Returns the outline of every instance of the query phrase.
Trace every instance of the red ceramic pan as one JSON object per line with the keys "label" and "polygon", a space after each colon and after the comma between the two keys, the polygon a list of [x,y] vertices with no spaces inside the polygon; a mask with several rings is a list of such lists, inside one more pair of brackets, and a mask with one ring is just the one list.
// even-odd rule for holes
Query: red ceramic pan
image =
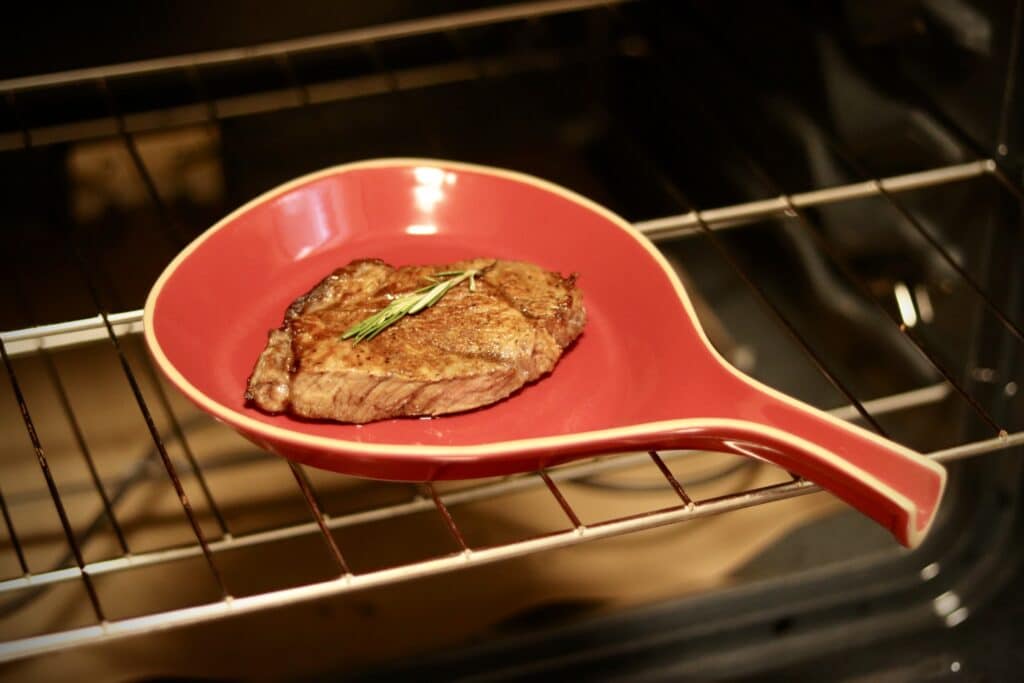
{"label": "red ceramic pan", "polygon": [[[530,470],[596,454],[639,449],[703,449],[727,451],[773,462],[820,485],[889,529],[902,544],[916,546],[932,522],[945,485],[945,469],[916,453],[800,403],[745,376],[722,359],[708,343],[682,285],[660,253],[623,219],[577,194],[534,177],[491,168],[435,160],[385,159],[338,166],[292,181],[243,206],[201,235],[168,266],[151,291],[145,307],[145,337],[154,359],[170,380],[199,406],[265,449],[309,465],[358,476],[396,480],[467,479]],[[552,374],[493,406],[432,419],[396,419],[358,426],[266,415],[244,403],[245,383],[270,329],[278,326],[288,304],[339,265],[374,256],[395,265],[443,263],[477,256],[529,260],[555,272],[576,273],[590,319],[580,339],[563,357]]]}

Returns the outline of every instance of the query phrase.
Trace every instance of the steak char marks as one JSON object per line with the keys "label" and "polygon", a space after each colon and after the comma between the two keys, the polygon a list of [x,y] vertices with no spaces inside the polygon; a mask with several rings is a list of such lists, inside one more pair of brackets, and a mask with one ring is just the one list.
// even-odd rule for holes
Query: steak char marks
{"label": "steak char marks", "polygon": [[[245,398],[266,412],[361,423],[393,417],[438,415],[468,410],[496,402],[552,370],[565,348],[579,336],[587,318],[574,276],[565,278],[529,263],[478,258],[446,265],[395,268],[379,260],[357,260],[335,271],[289,307],[281,328],[273,330],[248,382]],[[422,287],[437,272],[478,269],[475,292],[466,283],[455,286],[433,306],[397,322],[372,339],[356,344],[340,340],[344,330],[387,306],[394,297]]]}

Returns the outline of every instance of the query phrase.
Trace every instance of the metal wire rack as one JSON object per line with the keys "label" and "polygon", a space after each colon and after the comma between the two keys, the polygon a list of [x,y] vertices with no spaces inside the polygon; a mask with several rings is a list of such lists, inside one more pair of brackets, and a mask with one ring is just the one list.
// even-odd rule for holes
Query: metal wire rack
{"label": "metal wire rack", "polygon": [[[0,580],[0,595],[17,597],[60,584],[81,584],[93,609],[94,624],[0,642],[0,662],[378,586],[779,501],[820,491],[813,483],[799,479],[703,498],[692,495],[667,465],[685,452],[615,454],[546,471],[486,481],[446,493],[427,483],[404,501],[335,516],[325,513],[317,491],[301,465],[289,465],[310,520],[236,535],[230,531],[170,399],[157,382],[156,407],[140,387],[139,375],[153,372],[145,361],[133,360],[124,345],[141,331],[141,311],[109,312],[89,261],[72,245],[72,260],[83,275],[97,313],[92,317],[0,333],[0,350],[16,403],[71,556],[69,565],[41,571],[30,565],[4,494],[0,494],[9,550],[15,557],[21,574]],[[94,86],[107,102],[107,113],[97,119],[39,127],[20,123],[17,131],[0,134],[0,150],[19,150],[29,158],[44,145],[97,138],[120,138],[146,188],[151,203],[166,223],[174,223],[133,137],[141,132],[332,101],[553,66],[562,58],[542,52],[514,60],[473,58],[460,47],[461,29],[578,12],[615,12],[615,1],[561,0],[513,5],[245,48],[0,81],[7,105],[19,121],[19,99],[25,93],[69,86]],[[148,430],[165,476],[174,488],[194,541],[173,547],[133,552],[118,519],[117,483],[103,478],[77,425],[75,411],[61,390],[61,407],[74,431],[90,477],[82,486],[94,489],[102,503],[102,514],[117,538],[118,552],[107,560],[87,561],[82,549],[84,533],[72,527],[30,404],[23,394],[15,359],[36,357],[46,365],[56,388],[63,385],[54,357],[67,348],[101,341],[111,346]],[[789,193],[751,162],[777,194],[776,198],[676,214],[637,223],[636,227],[655,242],[702,236],[710,241],[822,374],[850,403],[832,412],[845,419],[860,420],[882,432],[875,417],[941,402],[954,395],[966,402],[991,429],[991,437],[929,453],[937,461],[948,462],[1024,444],[1024,432],[1007,432],[972,396],[956,376],[901,319],[879,303],[881,312],[944,378],[938,383],[870,400],[859,400],[828,367],[828,362],[770,300],[716,234],[766,219],[795,219],[816,237],[811,209],[862,198],[878,198],[921,235],[1013,336],[1024,341],[1020,328],[938,242],[899,198],[902,193],[987,178],[1020,201],[1024,195],[995,159],[983,159],[891,177],[874,177],[861,168],[863,179],[856,183]],[[220,599],[194,606],[121,619],[109,618],[93,582],[96,578],[201,557],[217,585]],[[431,558],[365,572],[353,571],[333,531],[361,524],[432,511],[441,517],[455,550]],[[333,578],[244,596],[233,596],[229,578],[221,574],[218,557],[224,552],[319,535],[335,566]],[[450,510],[460,505],[529,489],[547,490],[566,518],[561,530],[495,546],[476,547],[469,543]],[[653,463],[679,502],[671,506],[585,524],[559,485],[644,463]],[[195,87],[200,102],[148,112],[122,114],[116,95],[118,80],[179,72]],[[202,71],[211,66],[261,60],[274,62],[290,84],[284,89],[216,100],[206,97]],[[300,83],[289,64],[294,55],[354,46],[368,52],[379,72],[337,82]],[[378,58],[377,44],[417,35],[438,35],[451,42],[460,57],[451,63],[424,69],[389,70]],[[217,524],[215,535],[204,529],[182,483],[193,478]],[[183,456],[173,456],[153,414],[170,414],[171,438],[183,448]],[[878,301],[861,278],[830,251],[837,268],[872,301]]]}

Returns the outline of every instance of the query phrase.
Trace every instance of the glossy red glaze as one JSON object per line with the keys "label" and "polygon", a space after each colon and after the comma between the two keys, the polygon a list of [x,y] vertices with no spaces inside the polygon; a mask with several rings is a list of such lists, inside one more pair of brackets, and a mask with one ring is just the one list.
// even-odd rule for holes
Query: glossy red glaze
{"label": "glossy red glaze", "polygon": [[[789,399],[743,376],[718,357],[701,332],[680,284],[657,251],[622,220],[579,196],[533,178],[480,167],[425,160],[384,160],[340,167],[295,181],[258,199],[229,216],[190,245],[163,273],[146,304],[146,339],[161,369],[196,403],[268,450],[318,467],[366,477],[406,480],[450,479],[489,476],[532,469],[602,452],[655,448],[698,448],[730,451],[770,460],[823,486],[892,530],[904,544],[916,544],[931,522],[945,482],[945,470],[921,456]],[[394,265],[440,263],[477,256],[529,260],[551,270],[576,274],[590,318],[583,334],[550,375],[494,405],[466,413],[431,419],[396,419],[358,426],[267,415],[245,404],[243,394],[247,378],[271,328],[277,327],[288,304],[336,267],[366,257],[379,257]]]}

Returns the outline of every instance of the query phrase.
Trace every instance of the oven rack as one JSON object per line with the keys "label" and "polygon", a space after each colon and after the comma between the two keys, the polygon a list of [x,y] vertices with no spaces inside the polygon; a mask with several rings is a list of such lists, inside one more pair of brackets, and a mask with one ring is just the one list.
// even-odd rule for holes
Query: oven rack
{"label": "oven rack", "polygon": [[[242,535],[206,539],[180,483],[183,476],[194,476],[202,483],[203,471],[194,457],[185,462],[169,456],[120,340],[141,331],[141,312],[108,313],[95,295],[98,313],[91,318],[0,333],[0,351],[65,536],[76,566],[30,573],[1,492],[0,503],[12,551],[17,554],[24,575],[0,581],[0,594],[14,594],[60,583],[82,582],[97,617],[94,625],[0,643],[0,662],[54,651],[384,585],[745,508],[816,492],[819,487],[800,479],[704,499],[694,499],[667,468],[666,461],[684,454],[674,452],[618,455],[493,481],[451,493],[439,493],[431,484],[407,502],[334,517],[322,513],[316,492],[300,465],[290,466],[309,509],[310,522]],[[21,395],[12,357],[30,354],[47,355],[62,348],[103,339],[114,346],[171,482],[178,491],[184,513],[196,534],[194,544],[85,563],[33,423],[31,408]],[[309,104],[503,73],[500,64],[466,58],[466,64],[429,74],[381,69],[371,84],[293,84],[287,91],[222,101],[205,100],[195,107],[143,114],[121,114],[112,99],[109,117],[66,125],[38,128],[22,123],[18,132],[0,134],[0,148],[31,152],[44,144],[118,136],[132,152],[135,133]],[[373,46],[380,41],[433,32],[450,35],[462,28],[583,11],[607,11],[618,2],[586,0],[518,4],[262,46],[2,81],[0,87],[11,110],[17,112],[21,92],[92,82],[110,96],[109,81],[169,70],[187,70],[192,79],[204,65],[274,57],[287,72],[289,54],[347,45]],[[672,215],[635,224],[654,242],[702,235],[714,241],[714,232],[769,218],[809,220],[803,210],[836,202],[869,197],[881,198],[927,238],[927,233],[896,197],[899,193],[989,176],[1019,200],[1024,195],[995,159],[983,158],[967,163],[798,193],[779,192],[777,198]],[[118,620],[106,619],[91,577],[202,556],[222,589],[222,599],[201,605]],[[225,550],[319,533],[339,566],[337,579],[241,597],[233,597],[217,568],[216,555]],[[426,560],[359,574],[351,573],[331,531],[349,525],[432,509],[440,516],[460,551]],[[448,508],[527,488],[547,488],[568,522],[564,530],[494,547],[470,547]],[[680,500],[678,505],[584,525],[558,485],[650,460]],[[1024,445],[1024,432],[1007,433],[944,371],[945,382],[894,395],[860,402],[842,387],[788,320],[763,297],[755,283],[745,280],[823,373],[852,401],[834,412],[845,418],[872,421],[874,416],[938,402],[957,392],[993,427],[993,436],[928,454],[941,463]],[[1018,340],[1021,331],[961,269],[959,274]],[[165,210],[138,150],[130,155],[158,210]],[[107,516],[116,521],[116,513],[103,493],[107,483],[94,475],[92,483],[105,500]],[[506,68],[542,68],[559,60],[554,56]],[[892,322],[930,359],[928,351],[894,318]],[[860,287],[855,275],[845,272]]]}
{"label": "oven rack", "polygon": [[[167,107],[154,111],[124,113],[107,112],[105,116],[61,124],[30,127],[26,132],[33,145],[43,145],[137,133],[359,97],[517,73],[521,71],[556,66],[561,62],[555,54],[540,53],[521,60],[479,58],[468,54],[458,31],[518,21],[533,21],[557,15],[611,7],[635,0],[541,0],[498,6],[242,47],[0,80],[0,93],[11,94],[123,79],[175,71],[184,73],[202,100],[198,103]],[[248,95],[210,98],[202,81],[202,68],[254,62],[273,59],[285,74],[288,87]],[[352,47],[365,50],[380,73],[334,81],[306,83],[297,78],[290,60],[297,54]],[[462,60],[425,68],[390,68],[382,62],[376,48],[381,42],[432,34],[441,35],[454,45]],[[26,144],[23,131],[0,132],[0,151],[21,148]]]}
{"label": "oven rack", "polygon": [[[664,463],[687,452],[671,452],[611,456],[525,475],[502,478],[442,495],[431,487],[406,502],[338,516],[323,514],[301,466],[291,465],[307,500],[313,521],[236,536],[227,533],[218,539],[150,552],[127,554],[106,560],[0,580],[0,596],[71,581],[88,581],[90,577],[204,556],[214,568],[217,552],[320,533],[337,558],[343,557],[330,533],[334,529],[434,509],[442,518],[462,552],[359,575],[344,570],[335,580],[236,598],[227,593],[219,602],[116,621],[102,620],[93,626],[0,643],[0,662],[97,642],[383,585],[675,523],[817,492],[820,487],[801,479],[705,499],[693,499]],[[882,187],[894,192],[942,184],[991,173],[995,164],[985,161],[806,193],[777,199],[673,216],[637,223],[636,227],[655,240],[698,235],[695,226],[702,222],[724,230],[767,215],[784,214],[792,204],[803,207],[880,193]],[[525,489],[546,487],[564,512],[570,525],[563,531],[494,547],[472,548],[467,545],[448,508]],[[634,466],[651,459],[681,500],[676,506],[584,525],[557,485]],[[133,311],[0,333],[8,373],[17,381],[10,359],[21,355],[42,354],[83,343],[114,340],[141,333],[141,311]],[[874,416],[928,405],[947,399],[952,389],[944,382],[831,410],[842,419],[857,420],[863,410]],[[1002,433],[928,454],[943,463],[980,455],[1024,444],[1024,432]],[[196,460],[170,463],[170,476],[176,481],[196,468],[196,476],[203,476]],[[17,537],[4,503],[5,520],[13,539]],[[55,486],[50,487],[56,506],[62,505]],[[65,529],[70,541],[77,545],[69,527]],[[31,419],[28,405],[24,406],[27,421]]]}

